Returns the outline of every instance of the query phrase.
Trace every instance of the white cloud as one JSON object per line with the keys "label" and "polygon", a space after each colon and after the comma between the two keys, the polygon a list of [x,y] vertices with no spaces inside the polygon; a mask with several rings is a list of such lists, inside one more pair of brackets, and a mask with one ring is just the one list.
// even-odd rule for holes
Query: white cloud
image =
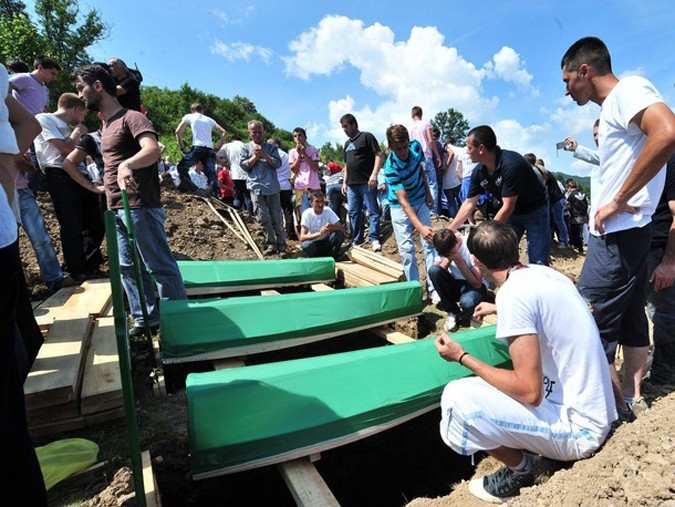
{"label": "white cloud", "polygon": [[488,76],[492,78],[499,78],[507,82],[513,83],[522,91],[538,97],[539,91],[532,84],[533,76],[524,69],[525,62],[520,60],[520,55],[513,49],[507,46],[503,46],[493,57],[492,61],[486,63],[484,66]]}
{"label": "white cloud", "polygon": [[[351,111],[357,118],[362,129],[372,131],[379,139],[383,139],[384,131],[391,123],[409,124],[411,106],[420,105],[425,112],[425,118],[452,107],[462,112],[470,123],[491,115],[499,102],[499,97],[483,95],[482,83],[489,73],[486,69],[478,67],[458,54],[457,49],[445,45],[443,35],[434,27],[413,27],[407,40],[396,41],[392,29],[378,23],[366,27],[362,21],[340,16],[326,16],[315,26],[301,34],[289,43],[290,55],[283,58],[286,74],[304,80],[317,76],[329,76],[347,66],[355,68],[359,75],[360,85],[376,93],[382,100],[375,105],[357,104],[351,95],[332,100],[328,105],[330,124],[326,129],[332,141],[344,140],[344,135],[338,124],[339,116]],[[519,68],[515,75],[508,73],[506,64],[500,64],[500,72],[510,80],[518,79],[525,84],[529,76],[518,62]],[[504,79],[500,74],[496,79]]]}
{"label": "white cloud", "polygon": [[269,64],[274,54],[273,50],[261,46],[257,46],[244,42],[225,43],[217,39],[210,48],[211,54],[217,54],[222,56],[231,62],[238,60],[249,60],[255,56],[260,59]]}
{"label": "white cloud", "polygon": [[254,5],[243,6],[236,3],[234,6],[226,11],[221,9],[214,9],[210,12],[220,21],[221,26],[230,25],[238,25],[243,24],[245,20],[249,18],[253,13],[255,9]]}

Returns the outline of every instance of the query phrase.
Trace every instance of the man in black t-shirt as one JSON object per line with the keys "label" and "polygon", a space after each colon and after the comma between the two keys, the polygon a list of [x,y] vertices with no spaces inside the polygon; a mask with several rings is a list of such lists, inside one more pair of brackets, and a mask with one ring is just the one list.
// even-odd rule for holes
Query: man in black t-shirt
{"label": "man in black t-shirt", "polygon": [[342,193],[347,196],[347,200],[353,236],[353,243],[359,245],[365,241],[364,235],[365,231],[364,215],[367,210],[369,214],[369,238],[374,251],[381,251],[379,232],[380,209],[377,199],[377,175],[382,165],[384,159],[376,139],[371,133],[359,131],[356,119],[352,114],[346,114],[339,120],[345,133],[349,138],[344,145],[345,165]]}
{"label": "man in black t-shirt", "polygon": [[650,277],[647,289],[647,309],[653,324],[653,337],[654,341],[653,358],[649,379],[650,384],[658,385],[675,383],[675,217],[675,154],[668,161],[666,172],[666,180],[662,196],[652,218],[653,235],[647,260]]}
{"label": "man in black t-shirt", "polygon": [[117,98],[119,103],[123,107],[137,111],[141,111],[140,82],[136,76],[130,71],[124,61],[118,58],[111,58],[108,64],[110,72],[115,80],[117,91]]}
{"label": "man in black t-shirt", "polygon": [[484,125],[476,127],[469,132],[466,142],[467,151],[473,163],[478,163],[471,176],[471,183],[467,197],[450,226],[451,230],[457,230],[466,220],[472,216],[481,194],[489,191],[493,197],[501,201],[501,206],[493,219],[511,224],[519,239],[527,232],[527,247],[529,263],[548,265],[551,244],[548,194],[546,189],[525,159],[518,153],[501,149],[497,144],[496,136],[491,127]]}

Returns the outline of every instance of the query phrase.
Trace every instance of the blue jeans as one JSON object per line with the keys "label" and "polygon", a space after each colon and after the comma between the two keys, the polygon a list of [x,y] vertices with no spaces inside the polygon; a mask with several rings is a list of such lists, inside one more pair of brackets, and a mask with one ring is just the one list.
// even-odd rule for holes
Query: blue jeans
{"label": "blue jeans", "polygon": [[459,198],[461,188],[461,184],[456,187],[443,190],[447,200],[447,205],[449,217],[454,218],[458,211],[461,204]]}
{"label": "blue jeans", "polygon": [[364,235],[365,228],[364,219],[364,211],[367,209],[369,213],[369,238],[371,242],[380,240],[379,230],[380,212],[377,200],[377,190],[369,188],[368,184],[358,184],[356,185],[348,185],[347,190],[347,200],[353,236],[353,242],[358,245],[365,240]]}
{"label": "blue jeans", "polygon": [[346,218],[343,204],[346,202],[346,197],[342,193],[342,183],[327,185],[326,190],[326,195],[329,205],[332,210],[340,219],[341,223],[345,224]]}
{"label": "blue jeans", "polygon": [[558,202],[551,204],[550,209],[554,222],[558,232],[558,241],[566,245],[570,244],[569,243],[569,236],[567,226],[564,220],[564,205],[566,201],[564,198],[558,201]]}
{"label": "blue jeans", "polygon": [[[402,262],[405,275],[408,281],[415,280],[420,281],[419,271],[415,255],[414,228],[410,220],[401,207],[396,207],[390,206],[392,225]],[[428,274],[434,264],[436,252],[432,244],[421,238],[427,272]],[[412,206],[415,213],[424,226],[431,226],[431,218],[430,211],[425,202],[416,206]],[[433,294],[435,290],[431,280],[427,275],[427,284],[429,295]]]}
{"label": "blue jeans", "polygon": [[462,179],[459,196],[460,203],[462,203],[467,199],[468,193],[470,189],[471,180],[470,176]]}
{"label": "blue jeans", "polygon": [[177,170],[180,176],[181,180],[186,179],[190,181],[189,169],[197,163],[201,161],[203,166],[203,171],[207,176],[210,193],[215,197],[220,197],[220,192],[218,186],[217,176],[215,171],[216,153],[214,149],[204,146],[193,146],[188,153],[183,156],[177,166]]}
{"label": "blue jeans", "polygon": [[508,220],[508,222],[513,228],[517,235],[519,240],[526,231],[527,237],[527,245],[528,259],[530,264],[539,264],[549,266],[549,257],[551,245],[551,238],[549,212],[549,206],[547,202],[529,213],[512,214]]}
{"label": "blue jeans", "polygon": [[433,209],[431,211],[432,214],[438,214],[440,211],[440,202],[438,190],[438,185],[437,181],[436,170],[434,162],[433,157],[429,158],[426,158],[423,163],[424,170],[429,189],[434,201]]}
{"label": "blue jeans", "polygon": [[21,220],[23,228],[31,243],[39,265],[43,282],[47,284],[63,279],[63,272],[57,257],[55,249],[50,236],[47,230],[41,211],[31,190],[27,188],[18,190]]}
{"label": "blue jeans", "polygon": [[[187,299],[182,277],[176,262],[168,246],[164,225],[165,217],[164,208],[143,208],[130,210],[141,268],[143,287],[150,326],[159,326],[159,307],[156,300],[152,278],[156,282],[160,300],[180,300]],[[134,272],[132,251],[127,238],[127,231],[124,218],[124,210],[116,210],[117,239],[119,248],[119,259],[123,285],[129,302],[130,311],[136,327],[144,327],[145,325],[138,288]]]}
{"label": "blue jeans", "polygon": [[484,300],[488,289],[482,283],[480,289],[476,289],[465,280],[455,278],[448,270],[434,264],[429,271],[429,276],[440,298],[439,309],[457,314],[463,309],[468,316],[471,316],[475,307]]}

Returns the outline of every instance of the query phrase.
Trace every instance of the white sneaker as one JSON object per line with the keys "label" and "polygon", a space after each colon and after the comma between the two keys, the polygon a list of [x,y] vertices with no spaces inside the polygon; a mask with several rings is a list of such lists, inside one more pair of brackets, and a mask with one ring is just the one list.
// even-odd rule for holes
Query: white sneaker
{"label": "white sneaker", "polygon": [[445,331],[450,332],[455,332],[459,328],[459,324],[458,324],[456,315],[454,313],[450,312],[449,311],[444,327]]}
{"label": "white sneaker", "polygon": [[375,240],[371,242],[372,248],[372,249],[374,252],[378,252],[382,250],[382,247],[379,241]]}
{"label": "white sneaker", "polygon": [[436,305],[441,302],[441,298],[440,297],[436,291],[432,291],[430,295],[430,299],[433,304]]}

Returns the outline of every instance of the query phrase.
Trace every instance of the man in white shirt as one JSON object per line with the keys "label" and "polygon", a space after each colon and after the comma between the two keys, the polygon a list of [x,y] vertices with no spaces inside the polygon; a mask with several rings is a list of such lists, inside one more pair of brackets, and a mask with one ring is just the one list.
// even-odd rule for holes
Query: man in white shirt
{"label": "man in white shirt", "polygon": [[59,98],[56,113],[40,113],[36,117],[42,127],[42,131],[36,138],[34,144],[39,165],[46,177],[48,190],[53,202],[60,229],[60,237],[66,270],[76,282],[81,282],[88,278],[96,278],[100,276],[98,272],[103,259],[100,249],[102,238],[102,227],[97,199],[90,199],[89,191],[76,181],[64,167],[65,157],[74,150],[81,137],[87,133],[87,129],[82,122],[86,112],[85,103],[72,93],[64,93]]}
{"label": "man in white shirt", "polygon": [[468,246],[482,275],[498,287],[495,304],[480,302],[474,314],[477,318],[497,312],[496,338],[507,343],[513,367],[504,369],[486,364],[447,335],[441,335],[435,342],[438,353],[447,361],[459,363],[476,375],[449,382],[442,395],[440,431],[443,441],[456,452],[464,456],[483,451],[506,465],[496,472],[471,481],[468,488],[473,495],[491,503],[499,503],[519,494],[521,488],[533,485],[538,455],[561,461],[572,461],[590,456],[605,440],[617,415],[613,398],[611,381],[598,331],[587,304],[567,277],[548,267],[536,265],[522,265],[519,261],[518,237],[509,224],[489,220],[480,224],[469,236]]}
{"label": "man in white shirt", "polygon": [[[213,119],[203,114],[203,107],[197,103],[193,103],[190,108],[191,113],[184,116],[176,129],[175,134],[180,149],[185,154],[177,166],[181,181],[179,187],[180,191],[196,191],[195,185],[191,181],[188,169],[198,162],[203,162],[203,169],[208,179],[210,192],[215,198],[220,196],[215,169],[216,159],[216,152],[221,148],[227,137],[227,131]],[[192,148],[187,151],[184,145],[183,134],[188,125],[192,131]],[[214,128],[222,134],[215,149],[213,144],[212,133]]]}
{"label": "man in white shirt", "polygon": [[233,204],[237,209],[246,211],[253,213],[252,203],[249,190],[246,183],[246,173],[241,166],[241,157],[244,146],[243,142],[238,134],[234,134],[233,140],[223,145],[218,154],[224,162],[229,163],[229,167],[234,186],[234,192],[235,194]]}
{"label": "man in white shirt", "polygon": [[[586,37],[575,42],[567,51],[561,60],[562,76],[568,94],[581,106],[591,101],[601,106],[598,139],[600,166],[591,173],[591,210],[589,218],[590,237],[587,256],[578,282],[580,292],[591,304],[610,365],[617,407],[622,420],[632,420],[635,413],[647,408],[640,391],[649,345],[648,327],[644,309],[647,274],[647,256],[652,235],[651,220],[663,189],[665,178],[665,164],[675,148],[675,116],[653,85],[643,77],[631,76],[619,79],[612,73],[610,53],[604,43],[596,37]],[[622,380],[613,364],[618,343],[622,345],[624,360],[624,375]]]}
{"label": "man in white shirt", "polygon": [[330,256],[337,258],[343,241],[345,228],[340,222],[338,217],[330,207],[326,207],[323,192],[315,189],[311,194],[311,207],[305,210],[301,217],[300,239],[303,252],[309,257]]}

